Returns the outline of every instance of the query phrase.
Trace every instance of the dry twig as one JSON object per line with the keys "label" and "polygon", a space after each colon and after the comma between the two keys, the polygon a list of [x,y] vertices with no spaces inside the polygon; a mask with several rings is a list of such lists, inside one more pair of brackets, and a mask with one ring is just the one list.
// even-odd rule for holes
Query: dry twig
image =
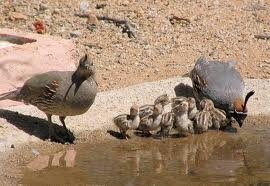
{"label": "dry twig", "polygon": [[267,40],[270,39],[270,35],[263,35],[257,34],[259,35],[254,35],[255,38],[259,39],[263,39]]}
{"label": "dry twig", "polygon": [[[96,16],[98,20],[101,20],[111,22],[115,24],[117,26],[122,28],[122,32],[125,33],[127,33],[129,38],[135,38],[135,34],[131,25],[127,20],[122,20],[114,18],[113,18],[106,16]],[[90,17],[89,16],[89,14],[87,14],[75,13],[75,16],[86,18]]]}

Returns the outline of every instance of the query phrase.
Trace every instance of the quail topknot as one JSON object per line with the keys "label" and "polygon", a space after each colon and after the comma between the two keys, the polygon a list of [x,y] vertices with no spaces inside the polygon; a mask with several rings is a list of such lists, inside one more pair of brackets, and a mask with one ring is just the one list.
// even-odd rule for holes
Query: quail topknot
{"label": "quail topknot", "polygon": [[52,115],[58,115],[61,122],[65,130],[68,135],[69,142],[73,142],[74,139],[71,139],[71,136],[65,124],[65,120],[66,116],[71,116],[80,115],[86,112],[90,108],[94,101],[97,93],[97,83],[95,79],[95,68],[93,63],[87,54],[81,58],[79,62],[79,65],[75,71],[51,71],[44,73],[36,75],[26,81],[22,87],[20,87],[13,91],[5,93],[0,95],[0,100],[8,99],[16,101],[24,102],[26,104],[30,104],[35,106],[46,114],[49,122],[49,139],[55,138],[54,140],[64,143],[65,141],[56,134],[53,128],[52,121]]}
{"label": "quail topknot", "polygon": [[198,100],[202,100],[204,98],[208,98],[212,100],[217,108],[225,110],[227,117],[231,119],[231,117],[235,118],[239,125],[241,127],[247,115],[247,103],[249,99],[255,92],[253,91],[248,92],[244,100],[243,95],[244,89],[245,87],[244,82],[239,72],[235,68],[235,62],[226,62],[228,63],[217,61],[207,61],[204,57],[200,57],[197,61],[193,69],[190,74],[193,86],[194,94]]}

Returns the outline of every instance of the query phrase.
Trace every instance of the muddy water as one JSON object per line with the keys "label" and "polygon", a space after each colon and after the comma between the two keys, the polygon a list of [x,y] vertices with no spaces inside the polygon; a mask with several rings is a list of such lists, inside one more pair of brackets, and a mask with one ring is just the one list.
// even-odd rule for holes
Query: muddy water
{"label": "muddy water", "polygon": [[200,135],[196,135],[183,139],[173,138],[162,140],[150,138],[142,138],[134,136],[131,140],[126,141],[110,138],[102,142],[91,144],[80,144],[75,147],[77,153],[76,162],[76,166],[72,168],[66,168],[63,166],[46,168],[45,170],[33,172],[26,170],[20,183],[27,185],[132,185],[193,185],[225,183],[225,185],[238,183],[249,184],[270,185],[270,129],[268,124],[260,127],[251,123],[236,133],[228,133],[213,131]]}

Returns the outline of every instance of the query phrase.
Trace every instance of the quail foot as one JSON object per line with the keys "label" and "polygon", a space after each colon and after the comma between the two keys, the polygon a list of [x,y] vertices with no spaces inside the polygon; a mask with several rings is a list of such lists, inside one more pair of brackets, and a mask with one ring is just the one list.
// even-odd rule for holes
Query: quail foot
{"label": "quail foot", "polygon": [[147,135],[151,135],[150,131],[152,131],[157,130],[160,126],[161,121],[162,117],[163,108],[162,104],[155,104],[154,106],[153,113],[150,115],[146,115],[145,117],[141,118],[140,123],[138,129],[139,130],[143,132],[143,133]]}
{"label": "quail foot", "polygon": [[140,122],[139,111],[139,107],[137,105],[133,105],[130,109],[130,114],[123,114],[116,116],[113,120],[115,124],[119,129],[124,139],[128,139],[128,135],[126,133],[129,129],[133,129],[134,130],[138,128]]}
{"label": "quail foot", "polygon": [[79,64],[75,72],[73,71],[52,71],[41,74],[36,75],[26,81],[23,86],[13,91],[0,95],[0,100],[8,99],[16,101],[24,102],[26,104],[30,104],[35,106],[46,114],[49,122],[49,139],[53,138],[58,141],[64,143],[65,141],[56,134],[53,128],[52,119],[51,121],[52,115],[58,115],[61,122],[69,138],[69,142],[74,142],[65,124],[65,120],[66,116],[72,116],[84,114],[90,108],[94,101],[97,93],[97,83],[95,79],[95,69],[93,63],[86,54],[80,59]]}
{"label": "quail foot", "polygon": [[160,123],[161,129],[161,131],[160,132],[162,137],[168,137],[173,126],[174,120],[175,120],[174,117],[175,117],[173,112],[168,112],[163,114],[162,113],[161,125]]}
{"label": "quail foot", "polygon": [[200,57],[197,61],[193,69],[190,74],[193,86],[194,94],[198,100],[202,100],[204,98],[208,98],[212,100],[217,108],[225,110],[227,118],[231,119],[233,117],[238,123],[241,128],[248,112],[247,107],[247,103],[249,99],[255,92],[253,91],[248,92],[244,100],[243,95],[244,89],[245,87],[244,82],[239,72],[235,68],[235,62],[226,62],[228,63],[217,61],[207,61],[204,57]]}
{"label": "quail foot", "polygon": [[207,99],[203,99],[200,103],[200,106],[202,110],[197,113],[195,117],[194,125],[194,129],[196,133],[200,134],[206,132],[210,126],[211,128],[212,126],[212,119],[210,111],[213,109],[212,104],[213,102],[211,100]]}
{"label": "quail foot", "polygon": [[189,134],[193,134],[194,132],[193,126],[193,122],[188,118],[188,102],[187,100],[183,100],[177,105],[173,108],[172,109],[173,114],[174,112],[175,118],[174,126],[179,133],[179,136],[181,136],[185,137],[189,135]]}

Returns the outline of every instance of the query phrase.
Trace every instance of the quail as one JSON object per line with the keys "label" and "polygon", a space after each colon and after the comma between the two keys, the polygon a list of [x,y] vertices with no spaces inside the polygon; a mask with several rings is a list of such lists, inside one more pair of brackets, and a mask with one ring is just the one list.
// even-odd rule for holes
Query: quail
{"label": "quail", "polygon": [[152,131],[156,130],[160,127],[162,116],[163,109],[163,105],[160,103],[154,105],[153,113],[151,115],[147,115],[142,118],[141,117],[140,123],[138,129],[140,131],[141,131],[145,134],[151,135],[150,131]]}
{"label": "quail", "polygon": [[200,106],[202,110],[197,113],[195,117],[194,125],[194,129],[196,133],[200,134],[206,132],[210,126],[211,128],[212,126],[212,120],[211,113],[210,113],[213,109],[212,105],[214,103],[210,100],[208,99],[204,99],[200,102]]}
{"label": "quail", "polygon": [[196,114],[198,111],[196,105],[196,100],[192,97],[186,97],[181,96],[173,98],[171,100],[172,105],[171,103],[172,108],[173,108],[184,100],[186,100],[187,101],[189,106],[188,113],[188,117],[191,121],[192,120],[194,119]]}
{"label": "quail", "polygon": [[162,113],[162,117],[160,125],[161,126],[161,130],[160,132],[162,137],[168,137],[171,130],[173,126],[174,120],[175,122],[175,117],[173,112],[168,112],[163,114]]}
{"label": "quail", "polygon": [[140,107],[140,118],[145,118],[143,117],[151,115],[153,114],[154,106],[158,104],[161,104],[163,108],[170,103],[170,102],[169,98],[167,94],[162,94],[164,95],[161,95],[155,99],[154,104],[154,105],[147,104]]}
{"label": "quail", "polygon": [[130,114],[123,114],[116,116],[113,120],[115,124],[119,129],[124,139],[128,139],[128,135],[126,133],[129,129],[133,129],[134,130],[138,128],[140,122],[139,111],[139,107],[137,105],[133,105],[130,109]]}
{"label": "quail", "polygon": [[248,111],[247,108],[247,103],[249,99],[255,92],[253,91],[248,92],[244,100],[243,96],[243,92],[245,87],[244,82],[239,72],[235,68],[235,62],[208,61],[204,57],[200,57],[196,62],[196,63],[190,74],[192,82],[195,97],[199,100],[202,100],[203,98],[207,98],[211,99],[214,103],[215,107],[224,110],[226,113],[226,117],[230,119],[233,118],[237,121],[240,127],[242,127],[244,121],[247,116]]}
{"label": "quail", "polygon": [[193,134],[194,132],[193,126],[193,122],[188,118],[188,105],[189,105],[187,100],[184,100],[182,101],[174,107],[172,109],[173,114],[174,112],[175,117],[174,128],[179,132],[179,136],[181,136],[185,137],[189,135],[189,134]]}
{"label": "quail", "polygon": [[72,142],[71,136],[65,124],[65,120],[66,116],[72,116],[84,114],[90,108],[94,101],[97,93],[97,83],[95,79],[95,68],[93,63],[91,59],[90,60],[87,54],[80,59],[78,67],[75,71],[51,71],[44,73],[36,75],[26,81],[22,87],[20,87],[13,91],[5,93],[0,95],[0,100],[8,99],[16,101],[24,102],[26,104],[30,104],[35,106],[46,114],[49,122],[49,139],[53,138],[58,141],[64,143],[63,139],[58,136],[55,132],[53,128],[52,119],[52,115],[58,115],[61,122],[65,130],[68,135],[69,141]]}

